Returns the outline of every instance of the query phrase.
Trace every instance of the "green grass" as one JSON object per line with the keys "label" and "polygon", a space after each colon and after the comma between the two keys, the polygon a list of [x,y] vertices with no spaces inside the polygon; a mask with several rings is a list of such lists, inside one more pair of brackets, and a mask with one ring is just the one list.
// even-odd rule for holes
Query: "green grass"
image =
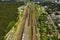
{"label": "green grass", "polygon": [[[0,40],[4,40],[4,37],[6,34],[11,28],[16,23],[18,14],[17,14],[18,10],[17,10],[17,7],[19,7],[20,5],[23,5],[21,3],[17,3],[17,2],[0,2]],[[13,25],[11,26],[11,25]],[[10,26],[8,27],[8,26]],[[9,25],[10,24],[10,25]]]}

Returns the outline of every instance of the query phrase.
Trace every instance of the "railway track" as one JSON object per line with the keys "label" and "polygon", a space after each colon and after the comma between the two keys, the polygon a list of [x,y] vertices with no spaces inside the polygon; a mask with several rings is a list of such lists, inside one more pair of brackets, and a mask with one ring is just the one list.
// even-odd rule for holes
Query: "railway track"
{"label": "railway track", "polygon": [[[40,31],[37,31],[37,24],[36,19],[36,15],[34,11],[35,10],[33,6],[32,7],[30,3],[28,6],[27,4],[27,6],[23,13],[23,16],[20,21],[17,27],[17,29],[14,36],[12,40],[41,40],[38,38],[41,38],[37,36],[39,36],[38,33]],[[31,10],[32,9],[34,10]]]}

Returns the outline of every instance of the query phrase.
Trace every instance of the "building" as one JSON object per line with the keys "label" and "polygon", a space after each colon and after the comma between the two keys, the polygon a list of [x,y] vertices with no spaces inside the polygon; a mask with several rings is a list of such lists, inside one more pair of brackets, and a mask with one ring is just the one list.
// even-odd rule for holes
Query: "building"
{"label": "building", "polygon": [[[23,2],[28,1],[35,1],[33,2],[42,1],[54,1],[52,0],[13,0],[15,1],[19,1],[17,2],[21,1],[25,1]],[[0,0],[1,1],[14,1],[12,0]]]}
{"label": "building", "polygon": [[16,1],[14,0],[0,0],[1,1],[3,2],[6,1],[4,2],[9,1]]}

